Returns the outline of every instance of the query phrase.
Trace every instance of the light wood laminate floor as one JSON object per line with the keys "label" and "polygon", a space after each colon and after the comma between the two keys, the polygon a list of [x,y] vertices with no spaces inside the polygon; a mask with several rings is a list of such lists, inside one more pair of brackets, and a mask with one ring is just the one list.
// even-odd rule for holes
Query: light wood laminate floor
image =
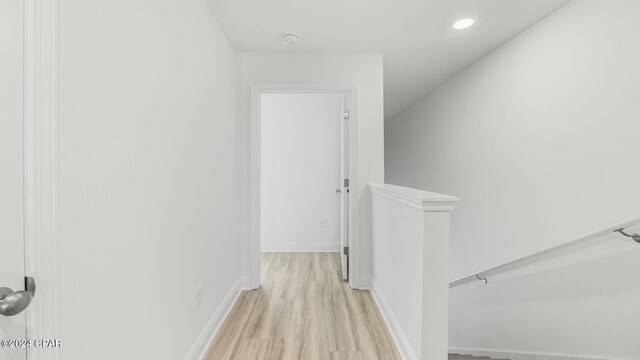
{"label": "light wood laminate floor", "polygon": [[394,343],[369,291],[352,290],[342,279],[339,253],[262,253],[262,286],[259,290],[243,291],[211,344],[206,360],[305,359],[354,360],[401,359]]}

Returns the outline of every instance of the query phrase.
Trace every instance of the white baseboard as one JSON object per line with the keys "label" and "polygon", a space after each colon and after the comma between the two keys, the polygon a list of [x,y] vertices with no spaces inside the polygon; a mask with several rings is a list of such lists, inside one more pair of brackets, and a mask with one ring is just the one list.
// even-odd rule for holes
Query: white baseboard
{"label": "white baseboard", "polygon": [[340,248],[340,242],[263,242],[261,245],[261,252],[339,252]]}
{"label": "white baseboard", "polygon": [[494,358],[498,358],[516,360],[615,360],[612,358],[599,358],[579,356],[560,355],[548,354],[533,353],[492,350],[488,350],[460,348],[449,348],[449,353],[465,354],[479,356],[488,356]]}
{"label": "white baseboard", "polygon": [[384,296],[375,285],[375,281],[371,280],[371,292],[374,299],[390,332],[393,339],[402,359],[405,360],[418,360],[418,358],[410,344],[409,341],[395,316],[389,306]]}
{"label": "white baseboard", "polygon": [[241,279],[238,279],[234,284],[218,308],[214,313],[212,317],[196,340],[184,360],[203,360],[209,346],[220,327],[228,315],[240,294]]}

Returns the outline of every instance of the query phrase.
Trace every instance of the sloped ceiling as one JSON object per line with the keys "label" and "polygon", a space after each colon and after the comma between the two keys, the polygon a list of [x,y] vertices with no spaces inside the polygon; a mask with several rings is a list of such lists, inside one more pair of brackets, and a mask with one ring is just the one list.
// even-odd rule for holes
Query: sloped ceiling
{"label": "sloped ceiling", "polygon": [[[237,50],[241,52],[341,52],[380,51],[384,53],[385,107],[385,118],[390,117],[481,57],[565,4],[569,0],[207,0],[211,9]],[[477,21],[474,26],[465,30],[453,30],[450,25],[452,21],[462,17],[472,17]],[[295,47],[281,41],[281,34],[289,32],[297,33],[301,39]]]}

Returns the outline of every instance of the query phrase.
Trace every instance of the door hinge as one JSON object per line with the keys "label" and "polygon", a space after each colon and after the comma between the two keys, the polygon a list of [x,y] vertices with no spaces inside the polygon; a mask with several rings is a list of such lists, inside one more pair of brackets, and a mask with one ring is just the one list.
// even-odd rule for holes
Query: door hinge
{"label": "door hinge", "polygon": [[344,112],[343,113],[343,119],[347,120],[350,119],[350,112],[346,111]]}
{"label": "door hinge", "polygon": [[349,188],[349,179],[344,179],[344,186],[345,188]]}
{"label": "door hinge", "polygon": [[349,247],[347,246],[346,245],[343,249],[343,255],[348,256],[349,254]]}

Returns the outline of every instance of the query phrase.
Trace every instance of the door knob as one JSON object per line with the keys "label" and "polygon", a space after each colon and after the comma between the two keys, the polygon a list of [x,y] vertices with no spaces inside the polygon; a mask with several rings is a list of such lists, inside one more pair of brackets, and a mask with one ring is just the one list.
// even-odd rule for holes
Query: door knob
{"label": "door knob", "polygon": [[13,316],[19,314],[27,308],[35,295],[35,281],[30,277],[25,277],[25,290],[17,291],[14,292],[12,289],[5,287],[0,287],[0,315],[7,316]]}

